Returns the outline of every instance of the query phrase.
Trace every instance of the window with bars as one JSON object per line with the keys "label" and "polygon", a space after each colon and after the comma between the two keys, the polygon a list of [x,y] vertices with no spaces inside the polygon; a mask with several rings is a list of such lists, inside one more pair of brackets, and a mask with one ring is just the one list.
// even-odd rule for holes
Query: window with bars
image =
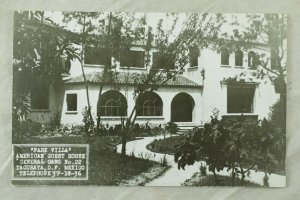
{"label": "window with bars", "polygon": [[141,94],[143,95],[139,96],[137,104],[137,115],[140,116],[162,116],[163,112],[162,113],[163,106],[161,98],[156,94],[152,92],[148,92],[150,93]]}
{"label": "window with bars", "polygon": [[120,93],[116,91],[109,91],[105,93],[100,97],[100,106],[97,108],[100,109],[100,115],[103,116],[126,116],[127,114],[127,105],[126,98]]}

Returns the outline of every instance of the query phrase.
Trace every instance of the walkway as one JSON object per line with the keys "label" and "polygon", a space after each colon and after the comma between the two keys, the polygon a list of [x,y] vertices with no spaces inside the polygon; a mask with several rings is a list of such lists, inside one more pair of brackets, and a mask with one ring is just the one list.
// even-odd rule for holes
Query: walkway
{"label": "walkway", "polygon": [[[180,186],[186,180],[191,178],[194,173],[199,172],[200,162],[195,162],[194,165],[188,166],[185,167],[185,170],[178,170],[177,165],[174,161],[174,156],[165,154],[150,152],[145,146],[150,143],[155,139],[162,139],[164,135],[159,135],[161,136],[148,137],[138,140],[131,141],[127,143],[126,148],[126,154],[131,156],[132,152],[136,157],[143,158],[148,158],[153,161],[161,162],[165,155],[167,162],[172,167],[161,176],[157,178],[146,184],[146,186]],[[285,185],[286,178],[287,177],[275,174],[271,174],[269,179],[269,183],[270,187],[284,187]],[[251,170],[250,177],[246,177],[245,179],[259,184],[263,184],[264,172],[256,172]],[[224,170],[217,174],[224,175],[231,175],[226,169]],[[120,153],[121,151],[121,145],[117,145],[117,152]]]}

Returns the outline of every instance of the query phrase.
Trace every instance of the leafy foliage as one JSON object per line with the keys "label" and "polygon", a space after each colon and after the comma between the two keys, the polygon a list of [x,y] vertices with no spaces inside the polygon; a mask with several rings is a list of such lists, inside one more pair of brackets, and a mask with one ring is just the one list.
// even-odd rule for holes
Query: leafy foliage
{"label": "leafy foliage", "polygon": [[[278,153],[284,151],[285,146],[284,139],[281,134],[277,134],[272,123],[266,120],[258,121],[250,123],[246,121],[244,116],[240,116],[237,120],[223,119],[219,120],[213,116],[211,122],[205,124],[203,129],[194,129],[194,135],[188,144],[182,145],[179,154],[174,156],[176,163],[178,160],[178,155],[183,156],[188,152],[190,155],[199,154],[201,160],[204,160],[208,166],[208,170],[214,173],[216,185],[218,182],[216,172],[225,169],[232,171],[232,180],[234,184],[236,173],[241,175],[242,185],[245,176],[249,174],[249,171],[255,167],[269,173],[274,172],[274,167],[278,162],[282,162],[282,157],[278,156]],[[185,159],[181,159],[181,163],[177,163],[181,165],[194,163]]]}
{"label": "leafy foliage", "polygon": [[166,126],[165,125],[165,130],[172,134],[176,134],[178,131],[179,130],[178,125],[173,122],[168,122]]}
{"label": "leafy foliage", "polygon": [[76,50],[71,44],[70,39],[66,33],[62,31],[59,27],[55,25],[51,19],[45,16],[44,12],[40,11],[30,12],[32,11],[16,11],[14,14],[13,57],[14,61],[13,66],[13,117],[13,123],[17,126],[20,120],[25,120],[30,110],[30,100],[29,95],[34,85],[43,83],[48,86],[51,84],[59,84],[61,80],[61,74],[67,70],[62,67],[62,63],[64,60],[69,61],[78,57],[78,54]]}

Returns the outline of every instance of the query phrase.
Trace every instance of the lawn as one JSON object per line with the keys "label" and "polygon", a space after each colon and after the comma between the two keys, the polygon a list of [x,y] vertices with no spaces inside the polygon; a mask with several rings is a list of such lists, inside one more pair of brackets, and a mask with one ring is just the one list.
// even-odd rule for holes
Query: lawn
{"label": "lawn", "polygon": [[175,152],[177,147],[183,143],[185,139],[185,137],[181,135],[177,136],[174,136],[163,139],[155,140],[151,143],[147,145],[147,149],[151,150],[149,151],[160,153],[173,155]]}
{"label": "lawn", "polygon": [[122,157],[121,155],[116,153],[114,147],[120,140],[120,138],[116,136],[90,137],[72,136],[74,137],[50,137],[41,139],[36,137],[34,138],[28,138],[22,143],[32,143],[41,144],[45,143],[49,144],[53,143],[58,144],[90,144],[89,167],[89,179],[85,181],[18,181],[12,181],[13,184],[21,184],[58,185],[117,185],[122,180],[126,180],[131,178],[139,174],[148,170],[155,165],[159,164],[158,163],[129,156]]}

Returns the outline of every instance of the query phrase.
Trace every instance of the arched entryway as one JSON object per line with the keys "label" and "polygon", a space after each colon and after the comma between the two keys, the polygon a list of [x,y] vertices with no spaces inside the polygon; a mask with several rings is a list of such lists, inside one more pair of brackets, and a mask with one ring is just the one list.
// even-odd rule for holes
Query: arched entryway
{"label": "arched entryway", "polygon": [[195,104],[193,99],[189,94],[185,93],[178,93],[173,99],[171,105],[171,121],[174,122],[192,122],[193,120],[193,112],[194,106]]}

